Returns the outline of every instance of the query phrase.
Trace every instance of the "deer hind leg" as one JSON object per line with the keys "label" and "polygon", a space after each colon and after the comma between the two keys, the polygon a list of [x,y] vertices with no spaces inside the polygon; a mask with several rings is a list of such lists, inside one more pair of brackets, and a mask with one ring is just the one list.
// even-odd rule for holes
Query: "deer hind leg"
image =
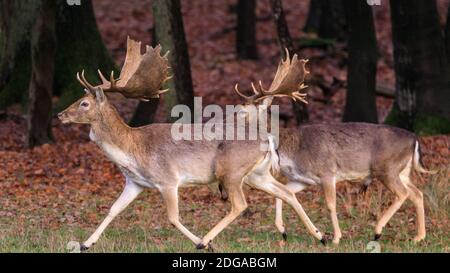
{"label": "deer hind leg", "polygon": [[399,175],[387,175],[381,182],[392,192],[397,196],[394,201],[388,209],[383,213],[376,226],[375,231],[375,240],[378,240],[381,236],[382,231],[385,226],[395,213],[399,210],[401,206],[408,197],[410,192],[404,183],[400,179]]}
{"label": "deer hind leg", "polygon": [[96,243],[101,235],[113,219],[129,205],[143,190],[143,188],[132,182],[128,181],[122,193],[112,206],[107,216],[101,224],[96,230],[90,237],[90,238],[81,245],[81,250],[86,250]]}
{"label": "deer hind leg", "polygon": [[161,193],[165,202],[168,214],[169,222],[179,230],[187,237],[197,245],[201,242],[201,239],[196,236],[189,231],[179,220],[179,216],[178,195],[178,187],[170,187],[172,188],[162,189]]}
{"label": "deer hind leg", "polygon": [[417,217],[416,222],[417,230],[417,234],[412,241],[417,242],[421,241],[426,238],[425,217],[424,206],[423,193],[414,185],[410,183],[407,186],[409,190],[409,199],[413,202],[416,209],[416,213]]}
{"label": "deer hind leg", "polygon": [[198,249],[202,249],[209,245],[212,240],[223,230],[237,218],[248,206],[242,188],[242,182],[238,179],[231,183],[228,181],[223,184],[228,194],[228,198],[232,204],[231,210],[223,219],[210,230],[202,240],[202,241],[197,247]]}
{"label": "deer hind leg", "polygon": [[412,183],[410,177],[412,166],[413,158],[408,163],[406,167],[401,171],[399,176],[401,181],[407,188],[409,192],[408,198],[412,201],[416,209],[416,214],[417,220],[416,218],[417,234],[412,241],[418,242],[424,239],[426,235],[425,220],[424,204],[423,195],[421,191]]}
{"label": "deer hind leg", "polygon": [[322,179],[322,184],[324,192],[325,198],[326,203],[330,213],[334,232],[333,244],[339,244],[342,234],[339,225],[336,209],[336,182],[334,177],[330,178]]}
{"label": "deer hind leg", "polygon": [[296,212],[307,228],[307,229],[312,235],[323,243],[326,243],[321,233],[314,225],[309,218],[301,205],[298,201],[293,192],[289,188],[275,180],[272,176],[264,175],[251,174],[246,177],[245,182],[249,185],[257,189],[261,190],[282,200],[290,205]]}
{"label": "deer hind leg", "polygon": [[[275,224],[277,228],[282,235],[283,240],[287,242],[287,234],[285,228],[285,227],[282,216],[282,208],[283,202],[280,198],[276,198],[275,209]],[[290,189],[294,194],[301,191],[306,188],[305,184],[293,182],[286,183],[286,187]]]}

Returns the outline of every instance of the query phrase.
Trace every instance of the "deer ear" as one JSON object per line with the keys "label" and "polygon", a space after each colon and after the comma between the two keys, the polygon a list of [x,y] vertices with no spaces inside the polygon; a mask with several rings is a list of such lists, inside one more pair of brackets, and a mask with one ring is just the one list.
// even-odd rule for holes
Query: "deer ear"
{"label": "deer ear", "polygon": [[105,102],[106,101],[106,97],[104,93],[102,88],[96,88],[95,94],[97,102],[100,104]]}

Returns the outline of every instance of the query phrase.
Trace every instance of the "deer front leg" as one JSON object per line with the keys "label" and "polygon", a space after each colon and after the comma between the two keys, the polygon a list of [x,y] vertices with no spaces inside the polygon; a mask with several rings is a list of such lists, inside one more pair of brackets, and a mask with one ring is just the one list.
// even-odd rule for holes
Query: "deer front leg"
{"label": "deer front leg", "polygon": [[[282,235],[283,240],[287,242],[287,235],[283,221],[282,214],[282,208],[283,202],[280,198],[276,198],[276,202],[275,207],[276,210],[275,215],[275,224],[277,228]],[[290,182],[285,185],[285,186],[291,190],[294,194],[301,191],[306,188],[306,185],[302,183],[294,182]]]}
{"label": "deer front leg", "polygon": [[170,187],[172,188],[161,189],[161,193],[165,202],[167,210],[169,221],[174,226],[179,230],[187,237],[197,245],[201,243],[201,239],[196,236],[190,232],[187,228],[183,226],[179,220],[178,194],[178,190],[177,187]]}
{"label": "deer front leg", "polygon": [[142,187],[128,180],[123,192],[113,205],[110,210],[107,216],[101,224],[96,230],[90,237],[90,238],[81,245],[81,250],[83,251],[89,249],[92,245],[96,243],[100,236],[113,219],[129,205],[143,190]]}
{"label": "deer front leg", "polygon": [[312,235],[319,240],[324,244],[326,244],[326,239],[322,236],[321,232],[317,229],[309,218],[301,205],[298,201],[294,193],[290,190],[287,187],[270,176],[253,175],[249,175],[245,182],[250,186],[263,191],[282,200],[290,205],[295,211],[310,233]]}
{"label": "deer front leg", "polygon": [[339,225],[336,209],[336,184],[334,176],[333,178],[328,178],[322,179],[322,184],[324,192],[325,198],[326,203],[330,213],[333,227],[334,231],[334,234],[333,243],[337,245],[340,241],[342,234]]}

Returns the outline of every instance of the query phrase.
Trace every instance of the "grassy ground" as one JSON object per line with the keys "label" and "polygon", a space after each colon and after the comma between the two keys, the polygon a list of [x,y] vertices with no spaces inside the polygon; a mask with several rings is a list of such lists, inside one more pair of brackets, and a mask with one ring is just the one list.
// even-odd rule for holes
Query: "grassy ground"
{"label": "grassy ground", "polygon": [[[274,211],[273,199],[253,190],[247,189],[250,209],[214,240],[214,246],[217,252],[370,252],[367,246],[374,234],[374,228],[377,218],[392,198],[379,183],[375,183],[365,195],[356,194],[358,188],[351,185],[343,185],[339,187],[339,218],[344,237],[339,246],[323,246],[309,235],[292,210],[285,207],[285,219],[289,238],[287,244],[283,244],[273,223]],[[196,252],[194,245],[177,230],[171,227],[166,218],[161,199],[156,192],[148,191],[111,224],[99,241],[89,252]],[[86,239],[103,218],[112,200],[89,201],[83,205],[77,221],[70,221],[61,216],[58,225],[38,221],[49,213],[56,213],[51,205],[36,212],[36,217],[20,217],[14,221],[6,217],[0,218],[0,252],[68,252],[67,245],[68,241],[81,241]],[[449,224],[449,169],[441,171],[437,176],[429,178],[429,183],[422,188],[426,197],[427,211],[427,238],[423,243],[415,244],[409,240],[415,235],[415,215],[411,203],[407,202],[388,224],[380,242],[382,252],[450,252]],[[221,201],[218,196],[207,189],[184,189],[182,193],[181,211],[182,221],[191,231],[200,236],[205,234],[229,209],[229,205]],[[309,190],[298,195],[313,222],[324,232],[331,232],[331,224],[319,190]],[[191,198],[195,190],[196,195],[195,200]]]}

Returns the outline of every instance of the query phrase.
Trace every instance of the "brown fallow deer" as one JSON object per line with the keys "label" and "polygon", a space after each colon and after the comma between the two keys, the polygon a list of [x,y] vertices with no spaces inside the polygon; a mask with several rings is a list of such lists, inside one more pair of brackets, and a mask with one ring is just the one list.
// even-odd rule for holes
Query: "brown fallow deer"
{"label": "brown fallow deer", "polygon": [[[379,239],[384,227],[407,198],[412,201],[416,209],[416,215],[417,235],[412,239],[416,242],[423,240],[426,234],[423,195],[421,191],[411,182],[410,175],[413,169],[423,173],[435,173],[424,168],[420,156],[420,146],[417,136],[405,130],[384,125],[361,123],[336,123],[330,124],[304,125],[297,129],[280,129],[278,148],[279,162],[279,172],[273,175],[275,179],[284,183],[291,193],[296,193],[310,186],[320,185],[324,192],[326,204],[329,210],[334,230],[333,243],[338,244],[342,236],[338,221],[336,209],[336,183],[343,181],[349,181],[360,182],[367,186],[373,178],[379,179],[396,197],[393,203],[380,217],[375,229],[375,240]],[[288,80],[300,74],[292,73],[294,68],[304,67],[305,61],[298,61],[296,55],[291,62],[287,51],[287,60],[281,64],[277,74],[285,74],[281,78],[287,83],[273,83],[269,90],[265,90],[260,83],[257,88],[252,84],[254,95],[245,97],[235,86],[237,94],[244,98],[247,106],[259,106],[258,111],[265,111],[271,104],[274,97],[294,89],[290,84],[298,82]],[[276,199],[276,226],[286,240],[286,235],[282,217],[282,199]],[[235,153],[237,143],[229,143],[223,156],[230,162],[236,162],[242,154]],[[274,191],[273,183],[267,185],[262,181],[266,179],[258,178],[255,187]],[[255,159],[250,158],[249,151],[257,147],[247,146],[245,160],[252,163]],[[248,116],[249,111],[244,106],[240,113]],[[299,94],[291,98],[302,100],[304,94]],[[280,89],[277,95],[270,94],[274,88]],[[301,90],[305,86],[299,85],[297,89]]]}
{"label": "brown fallow deer", "polygon": [[[157,97],[166,90],[160,90],[163,83],[168,79],[168,57],[160,55],[160,46],[154,48],[147,46],[146,52],[141,56],[141,44],[128,39],[126,59],[118,81],[112,73],[109,81],[99,72],[103,84],[93,87],[85,78],[83,73],[76,76],[85,89],[86,95],[57,115],[63,123],[82,123],[91,125],[89,137],[95,142],[111,161],[117,165],[125,176],[126,183],[123,192],[111,208],[107,216],[97,229],[81,246],[81,250],[85,250],[95,244],[110,222],[122,211],[146,188],[156,188],[162,195],[166,205],[169,221],[200,248],[209,247],[209,242],[247,207],[242,187],[243,181],[250,185],[261,189],[291,205],[312,235],[323,242],[324,238],[308,217],[292,191],[282,184],[275,182],[269,172],[275,164],[276,154],[272,141],[270,153],[259,149],[259,141],[230,141],[238,143],[235,151],[226,151],[227,144],[219,140],[173,140],[171,133],[172,124],[154,124],[137,128],[130,128],[118,114],[116,110],[109,102],[104,92],[119,92],[130,98],[146,99]],[[232,205],[232,211],[211,231],[202,240],[191,232],[179,221],[178,198],[178,188],[190,186],[205,185],[218,182],[225,187]],[[302,76],[290,78],[291,74],[286,75],[280,70],[273,82],[302,80]],[[238,155],[247,150],[248,145],[256,147],[234,162],[227,161],[226,154]],[[266,177],[270,180],[263,185],[273,182],[273,188],[257,185],[257,180],[253,181],[252,176],[259,178]],[[299,83],[291,85],[296,88],[290,91],[295,96]],[[301,69],[294,68],[294,73],[302,73]]]}

